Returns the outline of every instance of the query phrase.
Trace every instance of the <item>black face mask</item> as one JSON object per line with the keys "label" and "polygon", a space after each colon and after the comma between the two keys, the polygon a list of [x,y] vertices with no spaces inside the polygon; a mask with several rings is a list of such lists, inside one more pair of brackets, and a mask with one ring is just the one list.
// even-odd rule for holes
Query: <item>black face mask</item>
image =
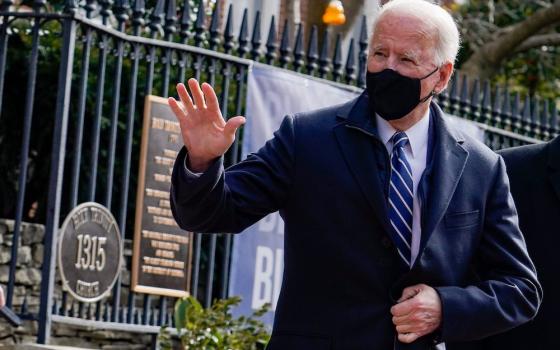
{"label": "black face mask", "polygon": [[428,78],[439,69],[439,67],[427,75],[421,78],[412,78],[404,76],[393,70],[389,69],[374,73],[366,72],[366,86],[370,103],[376,113],[386,120],[393,120],[402,118],[408,114],[421,103],[425,102],[436,93],[432,90],[425,98],[420,98],[421,88],[421,80]]}

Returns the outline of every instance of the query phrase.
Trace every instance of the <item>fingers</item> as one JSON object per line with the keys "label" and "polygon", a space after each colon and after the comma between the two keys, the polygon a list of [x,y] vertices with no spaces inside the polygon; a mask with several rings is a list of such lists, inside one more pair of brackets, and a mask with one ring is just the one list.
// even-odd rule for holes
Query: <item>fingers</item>
{"label": "fingers", "polygon": [[396,327],[396,329],[397,333],[401,334],[410,333],[422,334],[422,330],[420,326],[416,325],[408,324],[404,325],[400,325]]}
{"label": "fingers", "polygon": [[244,124],[246,120],[244,117],[240,116],[236,116],[229,119],[224,127],[224,133],[230,137],[234,137],[236,131],[240,126]]}
{"label": "fingers", "polygon": [[206,102],[207,108],[211,110],[212,111],[219,111],[219,102],[214,90],[211,85],[207,83],[203,83],[202,86],[202,91],[203,91]]}
{"label": "fingers", "polygon": [[397,317],[402,316],[408,315],[413,309],[415,306],[415,299],[413,298],[404,301],[398,304],[393,306],[390,311],[392,315]]}
{"label": "fingers", "polygon": [[184,84],[180,83],[178,83],[176,89],[177,87],[177,92],[183,105],[185,108],[187,114],[192,115],[194,110],[193,102],[192,101]]}
{"label": "fingers", "polygon": [[173,112],[178,120],[180,122],[187,116],[179,104],[179,102],[172,97],[168,97],[168,103]]}
{"label": "fingers", "polygon": [[402,302],[402,301],[413,298],[414,296],[418,294],[421,290],[422,285],[413,285],[415,286],[411,286],[404,289],[400,298],[397,302],[398,303]]}
{"label": "fingers", "polygon": [[406,316],[394,316],[392,319],[392,321],[395,326],[402,325],[408,322],[409,320],[409,315],[404,315]]}
{"label": "fingers", "polygon": [[201,89],[197,80],[193,78],[192,78],[188,80],[188,85],[192,95],[195,103],[195,107],[198,109],[202,109],[206,108],[206,104],[205,102],[203,93]]}
{"label": "fingers", "polygon": [[399,333],[398,336],[398,340],[403,343],[411,343],[413,342],[421,336],[422,335],[413,332],[411,333],[402,333],[404,334]]}

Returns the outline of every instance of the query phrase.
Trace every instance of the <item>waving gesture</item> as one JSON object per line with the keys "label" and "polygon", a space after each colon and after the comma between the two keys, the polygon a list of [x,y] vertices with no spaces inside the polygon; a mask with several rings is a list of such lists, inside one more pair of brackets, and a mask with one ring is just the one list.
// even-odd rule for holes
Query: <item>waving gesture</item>
{"label": "waving gesture", "polygon": [[192,96],[192,100],[184,84],[177,84],[177,90],[180,102],[171,97],[167,100],[180,125],[183,141],[188,151],[189,167],[192,171],[203,172],[209,167],[214,159],[223,155],[233,143],[236,131],[245,121],[245,117],[239,116],[231,118],[226,122],[222,116],[217,97],[212,87],[206,83],[200,84],[194,79],[189,79],[188,83]]}

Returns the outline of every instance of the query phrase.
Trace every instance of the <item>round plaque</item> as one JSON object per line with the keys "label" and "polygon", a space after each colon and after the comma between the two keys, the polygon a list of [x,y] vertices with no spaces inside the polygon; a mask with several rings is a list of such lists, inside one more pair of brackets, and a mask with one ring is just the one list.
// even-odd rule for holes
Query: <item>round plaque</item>
{"label": "round plaque", "polygon": [[60,271],[64,290],[68,291],[75,299],[85,302],[95,302],[109,294],[121,271],[122,257],[122,242],[120,232],[116,221],[108,209],[96,202],[85,202],[76,207],[68,214],[61,228],[58,245],[58,264]]}

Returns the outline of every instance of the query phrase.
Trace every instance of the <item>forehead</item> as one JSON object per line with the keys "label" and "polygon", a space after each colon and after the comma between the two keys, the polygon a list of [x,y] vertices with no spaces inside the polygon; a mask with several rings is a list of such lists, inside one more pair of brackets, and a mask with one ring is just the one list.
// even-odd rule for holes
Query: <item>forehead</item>
{"label": "forehead", "polygon": [[389,46],[398,51],[411,51],[430,52],[435,49],[436,42],[435,37],[435,32],[430,25],[415,17],[399,14],[395,14],[387,13],[377,23],[371,43],[373,47],[382,47]]}

